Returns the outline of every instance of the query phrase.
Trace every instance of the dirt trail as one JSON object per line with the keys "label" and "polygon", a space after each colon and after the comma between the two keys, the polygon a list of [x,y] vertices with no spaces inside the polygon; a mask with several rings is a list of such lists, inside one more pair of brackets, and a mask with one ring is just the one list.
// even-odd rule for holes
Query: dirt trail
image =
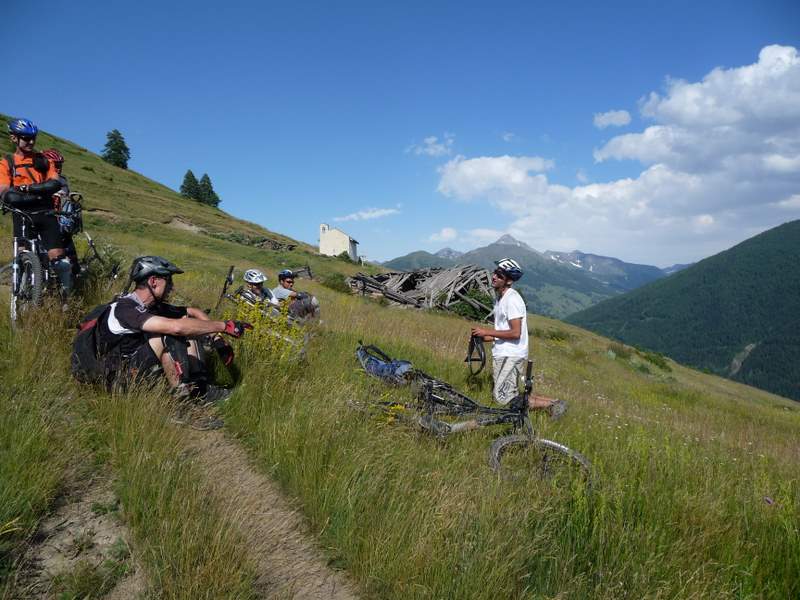
{"label": "dirt trail", "polygon": [[212,493],[221,504],[232,507],[242,525],[242,533],[248,544],[251,556],[259,571],[258,588],[265,597],[285,597],[309,599],[336,599],[347,600],[357,598],[355,587],[343,572],[332,569],[306,529],[302,517],[271,480],[254,469],[240,444],[226,438],[222,431],[195,431],[187,429],[187,441],[196,461],[206,476]]}
{"label": "dirt trail", "polygon": [[104,578],[104,588],[110,590],[105,598],[117,599],[138,597],[147,589],[147,582],[141,568],[137,567],[130,555],[129,533],[118,517],[119,505],[107,479],[94,479],[65,494],[53,513],[41,522],[17,568],[11,598],[39,599],[54,597],[54,578],[76,573],[80,567],[94,568]]}

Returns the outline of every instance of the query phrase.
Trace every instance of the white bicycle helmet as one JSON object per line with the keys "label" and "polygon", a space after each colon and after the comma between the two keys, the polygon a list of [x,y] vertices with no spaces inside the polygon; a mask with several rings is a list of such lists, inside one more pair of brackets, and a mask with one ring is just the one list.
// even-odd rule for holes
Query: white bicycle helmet
{"label": "white bicycle helmet", "polygon": [[514,260],[510,258],[504,258],[494,263],[497,265],[498,270],[502,271],[505,275],[513,281],[519,280],[522,276],[523,272],[519,264]]}
{"label": "white bicycle helmet", "polygon": [[252,284],[264,283],[267,279],[266,275],[258,269],[248,269],[243,276],[245,282]]}

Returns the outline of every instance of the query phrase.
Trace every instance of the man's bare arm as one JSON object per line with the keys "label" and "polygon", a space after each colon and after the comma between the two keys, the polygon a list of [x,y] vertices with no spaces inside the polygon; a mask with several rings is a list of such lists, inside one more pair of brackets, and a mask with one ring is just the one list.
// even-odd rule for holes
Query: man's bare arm
{"label": "man's bare arm", "polygon": [[522,318],[518,318],[509,320],[510,330],[503,331],[487,328],[481,328],[477,327],[472,329],[472,334],[483,337],[485,341],[489,341],[493,338],[508,340],[513,341],[518,340],[521,336],[521,332]]}
{"label": "man's bare arm", "polygon": [[178,319],[173,319],[157,316],[151,316],[142,326],[143,331],[150,333],[157,333],[167,335],[185,336],[202,335],[212,333],[220,333],[225,331],[226,325],[225,321],[213,321],[209,319],[205,320],[191,317]]}

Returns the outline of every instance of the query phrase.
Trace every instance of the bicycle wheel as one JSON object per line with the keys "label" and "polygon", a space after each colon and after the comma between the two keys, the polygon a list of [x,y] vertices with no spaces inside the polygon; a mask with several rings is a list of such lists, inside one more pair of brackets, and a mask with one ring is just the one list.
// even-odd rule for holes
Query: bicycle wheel
{"label": "bicycle wheel", "polygon": [[516,434],[495,439],[489,450],[489,464],[492,470],[506,477],[515,479],[529,477],[546,481],[556,486],[570,487],[575,481],[589,486],[591,482],[591,464],[583,455],[559,443],[544,439],[531,438],[526,435]]}
{"label": "bicycle wheel", "polygon": [[43,268],[39,257],[31,252],[21,252],[18,257],[19,278],[16,295],[12,292],[10,310],[12,323],[16,321],[28,308],[37,306],[41,302],[43,291]]}

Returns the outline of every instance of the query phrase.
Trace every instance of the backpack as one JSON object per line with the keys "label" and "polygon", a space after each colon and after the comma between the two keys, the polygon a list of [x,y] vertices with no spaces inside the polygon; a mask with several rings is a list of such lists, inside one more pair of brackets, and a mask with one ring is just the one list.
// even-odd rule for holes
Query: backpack
{"label": "backpack", "polygon": [[[49,168],[49,161],[41,152],[34,153],[33,162],[34,169],[39,172],[42,176],[46,176]],[[5,157],[8,164],[11,184],[13,184],[16,173],[16,166],[13,154],[9,153]],[[33,179],[33,178],[27,165],[25,168],[28,172],[29,176]]]}
{"label": "backpack", "polygon": [[58,217],[59,226],[62,233],[66,235],[73,235],[83,230],[82,211],[82,206],[77,199],[78,195],[71,195],[61,201],[59,212],[61,213]]}
{"label": "backpack", "polygon": [[79,325],[73,343],[71,358],[71,371],[76,380],[82,383],[110,385],[111,379],[118,365],[118,353],[113,349],[109,352],[103,353],[100,348],[97,333],[97,324],[103,320],[107,319],[112,303],[107,303],[96,307],[86,315]]}
{"label": "backpack", "polygon": [[372,347],[359,347],[357,350],[357,356],[367,374],[380,379],[388,383],[403,385],[408,383],[408,376],[413,373],[413,366],[411,362],[403,360],[392,359],[385,355],[381,358],[369,351]]}

